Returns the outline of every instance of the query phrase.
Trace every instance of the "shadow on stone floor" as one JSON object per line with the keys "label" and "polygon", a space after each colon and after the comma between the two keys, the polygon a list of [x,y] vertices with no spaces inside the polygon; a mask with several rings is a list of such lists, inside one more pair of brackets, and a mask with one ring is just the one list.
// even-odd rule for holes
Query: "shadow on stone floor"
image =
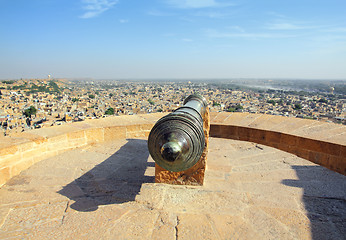
{"label": "shadow on stone floor", "polygon": [[288,186],[302,188],[304,192],[302,198],[306,212],[310,222],[311,233],[311,237],[313,240],[340,239],[346,239],[346,176],[337,173],[320,166],[299,166],[294,165],[292,166],[300,180],[286,179],[281,182]]}
{"label": "shadow on stone floor", "polygon": [[99,205],[117,204],[132,201],[134,201],[136,196],[139,192],[143,183],[154,182],[154,176],[144,176],[147,167],[154,167],[154,162],[148,162],[149,153],[147,147],[147,141],[138,139],[126,139],[129,141],[110,157],[64,187],[58,193],[67,197],[70,199],[75,201],[70,207],[75,210],[87,212],[97,210]]}

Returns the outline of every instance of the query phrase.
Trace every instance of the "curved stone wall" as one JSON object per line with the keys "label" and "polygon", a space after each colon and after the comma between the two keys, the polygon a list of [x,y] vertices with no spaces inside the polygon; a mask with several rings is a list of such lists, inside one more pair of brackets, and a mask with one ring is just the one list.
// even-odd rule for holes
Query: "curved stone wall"
{"label": "curved stone wall", "polygon": [[[217,137],[249,141],[277,148],[289,152],[343,174],[346,175],[346,126],[316,121],[259,114],[237,113],[211,113],[210,137]],[[0,187],[9,179],[39,161],[71,149],[105,141],[127,138],[134,138],[147,137],[156,121],[168,113],[157,113],[151,114],[111,117],[95,120],[90,120],[82,122],[48,128],[44,128],[0,138]]]}
{"label": "curved stone wall", "polygon": [[291,153],[342,174],[346,176],[346,126],[332,123],[321,122],[313,120],[302,119],[260,114],[236,113],[217,113],[212,116],[211,121],[210,137],[216,137],[248,141],[269,146]]}

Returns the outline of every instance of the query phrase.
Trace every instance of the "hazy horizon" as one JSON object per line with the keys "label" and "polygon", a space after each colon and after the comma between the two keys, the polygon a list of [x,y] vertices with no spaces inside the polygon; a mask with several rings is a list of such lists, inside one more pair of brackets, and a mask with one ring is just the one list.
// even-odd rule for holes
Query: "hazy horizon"
{"label": "hazy horizon", "polygon": [[2,36],[0,40],[0,79],[46,78],[48,74],[53,78],[136,79],[253,79],[342,80],[346,78],[346,2],[342,0],[321,1],[305,0],[294,0],[289,2],[269,0],[264,2],[241,0],[230,1],[222,0],[158,0],[152,1],[116,0],[79,0],[75,1],[61,0],[46,0],[17,1],[5,0],[0,3],[0,31]]}

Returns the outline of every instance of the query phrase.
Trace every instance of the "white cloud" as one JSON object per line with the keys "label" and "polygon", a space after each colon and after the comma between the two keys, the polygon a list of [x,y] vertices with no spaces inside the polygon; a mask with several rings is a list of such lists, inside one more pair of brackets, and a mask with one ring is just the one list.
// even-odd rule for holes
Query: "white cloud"
{"label": "white cloud", "polygon": [[183,8],[187,9],[190,8],[199,8],[216,7],[220,7],[233,6],[233,4],[231,3],[224,3],[218,2],[214,0],[166,0],[166,1],[170,6],[178,8]]}
{"label": "white cloud", "polygon": [[301,25],[299,25],[286,22],[287,23],[278,23],[270,24],[265,28],[272,30],[297,30],[308,29],[317,28],[313,26]]}
{"label": "white cloud", "polygon": [[188,38],[183,38],[182,41],[187,42],[193,42],[193,40]]}
{"label": "white cloud", "polygon": [[213,29],[209,29],[207,30],[206,31],[206,35],[211,38],[239,38],[254,39],[258,39],[277,38],[289,38],[296,37],[296,35],[283,34],[267,33],[248,33],[244,31],[235,33],[233,32],[221,32]]}
{"label": "white cloud", "polygon": [[80,18],[92,18],[97,16],[106,11],[115,5],[119,1],[115,0],[82,0],[83,6],[84,4],[83,8],[86,12],[82,15],[81,14]]}
{"label": "white cloud", "polygon": [[130,21],[127,19],[120,19],[119,22],[122,23],[128,23]]}

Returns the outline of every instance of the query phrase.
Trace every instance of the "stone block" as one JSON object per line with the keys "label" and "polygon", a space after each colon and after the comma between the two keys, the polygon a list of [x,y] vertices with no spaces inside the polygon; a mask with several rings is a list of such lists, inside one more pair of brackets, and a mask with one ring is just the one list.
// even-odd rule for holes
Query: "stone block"
{"label": "stone block", "polygon": [[251,137],[250,134],[249,128],[245,127],[238,127],[238,132],[239,140],[245,141],[249,141]]}
{"label": "stone block", "polygon": [[220,137],[221,135],[221,130],[222,126],[220,125],[214,124],[210,126],[210,136],[213,137]]}
{"label": "stone block", "polygon": [[330,164],[326,167],[329,168],[331,170],[335,171],[344,175],[346,175],[346,158],[341,156],[341,157],[334,156],[330,156],[329,163]]}
{"label": "stone block", "polygon": [[73,139],[68,141],[68,145],[66,147],[69,149],[71,149],[84,146],[87,145],[87,139],[85,138],[76,138],[78,139]]}
{"label": "stone block", "polygon": [[230,139],[239,139],[238,126],[224,125],[222,125],[220,131],[220,137]]}
{"label": "stone block", "polygon": [[309,154],[309,159],[310,161],[320,165],[328,168],[329,162],[329,157],[331,157],[327,154],[322,153],[318,152],[310,151]]}
{"label": "stone block", "polygon": [[341,145],[327,142],[322,142],[322,152],[328,154],[338,156],[340,156],[341,150]]}
{"label": "stone block", "polygon": [[250,141],[262,144],[265,144],[266,142],[266,131],[258,129],[249,128],[250,140]]}
{"label": "stone block", "polygon": [[149,131],[153,128],[154,124],[141,124],[140,127],[141,131]]}
{"label": "stone block", "polygon": [[1,168],[0,171],[0,187],[6,183],[6,181],[8,181],[11,177],[10,172],[10,168],[8,167],[3,167],[5,168]]}
{"label": "stone block", "polygon": [[18,146],[18,147],[20,151],[21,152],[25,152],[25,151],[33,149],[34,145],[34,142],[27,142],[23,143],[19,145]]}
{"label": "stone block", "polygon": [[85,134],[87,139],[87,143],[90,144],[90,143],[103,142],[104,140],[104,129],[102,128],[92,128],[94,129],[89,129],[85,130]]}
{"label": "stone block", "polygon": [[13,177],[19,174],[24,170],[28,169],[29,167],[33,165],[33,158],[26,158],[18,162],[11,166],[11,177]]}
{"label": "stone block", "polygon": [[224,121],[228,119],[232,114],[233,113],[222,112],[218,114],[213,120],[214,123],[224,123]]}
{"label": "stone block", "polygon": [[126,131],[127,133],[132,132],[137,132],[141,131],[141,126],[136,124],[137,125],[130,125],[126,126]]}
{"label": "stone block", "polygon": [[126,138],[129,139],[144,138],[145,136],[145,132],[143,131],[139,131],[137,132],[127,132],[126,134]]}
{"label": "stone block", "polygon": [[227,124],[231,125],[242,126],[246,126],[246,124],[244,124],[246,117],[250,114],[248,113],[241,113],[235,112],[231,114],[230,115],[227,119],[227,121],[226,119]]}
{"label": "stone block", "polygon": [[298,142],[298,139],[299,137],[287,134],[282,133],[281,136],[281,143],[285,145],[296,146]]}
{"label": "stone block", "polygon": [[0,154],[1,158],[3,156],[15,154],[18,150],[19,152],[19,149],[17,145],[14,144],[9,146],[0,147]]}
{"label": "stone block", "polygon": [[76,131],[67,133],[67,137],[69,141],[72,140],[76,139],[80,139],[85,138],[85,131],[83,130],[79,130],[81,131]]}
{"label": "stone block", "polygon": [[21,160],[21,153],[19,152],[15,153],[17,154],[12,155],[8,155],[5,157],[1,157],[0,162],[0,168],[6,167],[12,165],[12,164]]}
{"label": "stone block", "polygon": [[340,149],[341,147],[340,151],[340,155],[341,157],[345,157],[346,155],[346,146],[344,145],[340,145]]}
{"label": "stone block", "polygon": [[318,152],[324,152],[322,151],[323,147],[323,142],[320,141],[307,138],[300,137],[298,141],[298,146],[305,149]]}
{"label": "stone block", "polygon": [[67,134],[62,134],[62,135],[51,137],[48,139],[48,143],[64,142],[67,143]]}
{"label": "stone block", "polygon": [[69,144],[66,138],[62,138],[62,141],[58,141],[50,142],[47,143],[47,151],[57,151],[62,149],[66,149],[69,148]]}
{"label": "stone block", "polygon": [[27,151],[23,152],[22,153],[22,160],[31,159],[36,157],[37,156],[44,154],[46,151],[47,153],[47,146],[45,144],[41,144],[44,146],[37,147]]}
{"label": "stone block", "polygon": [[281,139],[281,134],[280,132],[268,131],[266,133],[266,141],[269,142],[276,143],[280,143]]}
{"label": "stone block", "polygon": [[104,130],[104,140],[107,141],[122,139],[125,139],[126,137],[126,127],[124,126],[115,126],[111,127],[105,127]]}
{"label": "stone block", "polygon": [[173,172],[166,170],[158,165],[156,163],[155,166],[155,182],[158,183],[165,183],[177,185],[203,185],[204,180],[204,176],[206,164],[207,154],[207,149],[205,149],[205,151],[202,155],[200,159],[194,166],[187,170],[179,172]]}
{"label": "stone block", "polygon": [[300,146],[288,146],[288,150],[287,152],[291,153],[299,157],[309,160],[310,152],[311,151],[298,147]]}
{"label": "stone block", "polygon": [[144,130],[146,131],[142,131],[144,132],[144,135],[147,139],[149,137],[150,131],[151,130]]}

